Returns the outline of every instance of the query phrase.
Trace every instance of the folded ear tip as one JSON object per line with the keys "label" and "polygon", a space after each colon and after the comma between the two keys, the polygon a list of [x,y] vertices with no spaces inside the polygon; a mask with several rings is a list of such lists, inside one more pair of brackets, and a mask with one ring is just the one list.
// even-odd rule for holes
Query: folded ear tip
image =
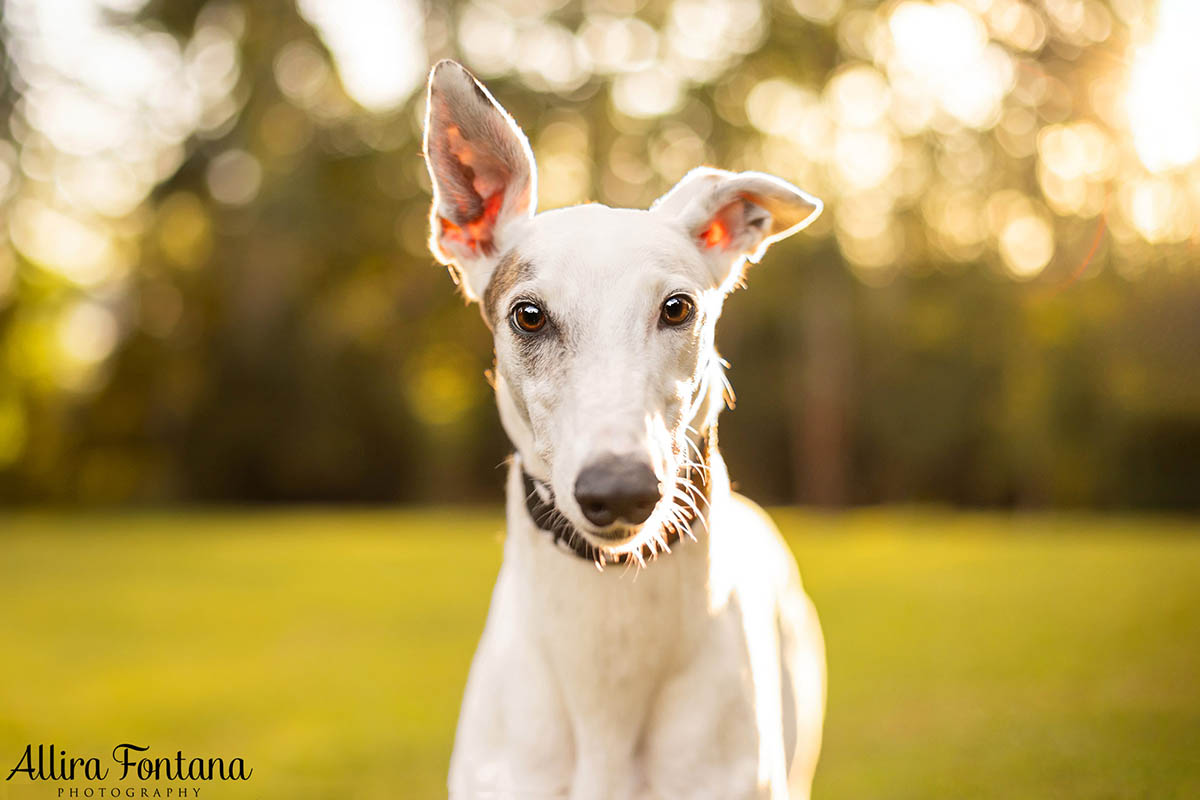
{"label": "folded ear tip", "polygon": [[797,191],[795,213],[785,231],[783,236],[789,236],[810,226],[823,212],[824,204],[820,199],[801,191]]}
{"label": "folded ear tip", "polygon": [[789,197],[785,202],[792,207],[794,223],[790,226],[795,232],[811,224],[823,212],[824,204],[821,199],[797,187],[788,181],[774,176],[765,176],[777,186],[783,189]]}
{"label": "folded ear tip", "polygon": [[814,196],[802,193],[804,199],[812,208],[805,220],[809,222],[816,219],[824,210],[824,204],[822,200]]}

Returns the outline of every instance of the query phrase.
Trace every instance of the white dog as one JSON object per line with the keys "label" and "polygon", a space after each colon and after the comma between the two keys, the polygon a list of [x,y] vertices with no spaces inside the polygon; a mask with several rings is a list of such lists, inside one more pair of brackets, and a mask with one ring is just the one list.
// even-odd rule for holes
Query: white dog
{"label": "white dog", "polygon": [[724,403],[722,365],[714,347],[714,329],[726,294],[739,282],[745,260],[757,261],[769,244],[801,229],[820,213],[821,203],[787,183],[763,174],[696,169],[648,211],[583,205],[535,215],[535,165],[526,139],[512,119],[463,67],[443,60],[430,73],[425,149],[434,189],[431,248],[480,308],[495,338],[495,388],[502,422],[515,447],[507,482],[507,534],[503,562],[464,696],[449,778],[452,798],[657,798],[665,800],[808,797],[819,750],[824,708],[824,649],[819,624],[789,551],[766,514],[733,492],[717,448],[716,419]]}

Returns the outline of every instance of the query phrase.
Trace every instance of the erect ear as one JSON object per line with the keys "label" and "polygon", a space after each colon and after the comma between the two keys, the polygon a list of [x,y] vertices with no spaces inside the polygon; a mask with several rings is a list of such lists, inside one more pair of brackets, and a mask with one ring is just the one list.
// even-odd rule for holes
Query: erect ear
{"label": "erect ear", "polygon": [[452,60],[443,60],[434,66],[429,79],[424,147],[433,186],[430,247],[437,260],[451,267],[469,299],[481,298],[497,260],[507,246],[505,239],[520,222],[532,216],[536,199],[536,170],[528,142],[516,123],[466,69]]}
{"label": "erect ear", "polygon": [[691,171],[671,190],[652,205],[652,211],[672,217],[678,221],[709,264],[716,284],[728,291],[738,279],[745,259],[757,263],[769,245],[803,229],[819,215],[823,207],[822,202],[783,180],[758,172],[734,173],[702,166]]}

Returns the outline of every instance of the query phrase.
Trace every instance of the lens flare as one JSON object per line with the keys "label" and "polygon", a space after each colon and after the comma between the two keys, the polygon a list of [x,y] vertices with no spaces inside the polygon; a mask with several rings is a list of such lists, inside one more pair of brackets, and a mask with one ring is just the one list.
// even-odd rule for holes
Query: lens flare
{"label": "lens flare", "polygon": [[1152,172],[1162,172],[1188,165],[1200,158],[1200,86],[1194,78],[1200,74],[1200,49],[1195,45],[1200,36],[1200,4],[1192,0],[1162,0],[1154,33],[1149,43],[1138,51],[1131,71],[1126,103],[1134,146],[1141,161]]}

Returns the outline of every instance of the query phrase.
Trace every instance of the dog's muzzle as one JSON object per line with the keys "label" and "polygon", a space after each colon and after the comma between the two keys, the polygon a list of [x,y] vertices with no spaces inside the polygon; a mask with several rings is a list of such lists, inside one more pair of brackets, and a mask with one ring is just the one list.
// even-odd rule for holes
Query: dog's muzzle
{"label": "dog's muzzle", "polygon": [[[675,511],[663,525],[662,545],[652,540],[643,543],[638,550],[614,553],[607,548],[593,545],[557,508],[553,492],[548,485],[532,477],[522,468],[523,485],[526,496],[526,508],[536,526],[549,534],[559,548],[602,567],[608,564],[624,565],[634,561],[641,563],[656,558],[663,549],[668,552],[685,537],[695,539],[688,526],[701,512],[706,514],[710,496],[709,453],[709,437],[706,433],[700,440],[697,447],[701,456],[698,463],[692,463],[682,469],[678,483],[684,496],[674,495]],[[649,484],[642,475],[635,481],[629,476],[600,475],[583,482],[591,466],[581,474],[576,486],[576,497],[589,520],[597,524],[610,524],[620,517],[637,525],[649,518],[661,496],[657,481],[650,471],[653,488],[653,499],[651,503]],[[594,520],[584,503],[590,486],[599,494],[603,489],[618,499],[609,501],[605,513]],[[584,498],[580,498],[580,484],[584,485]],[[616,513],[619,507],[624,513]]]}

